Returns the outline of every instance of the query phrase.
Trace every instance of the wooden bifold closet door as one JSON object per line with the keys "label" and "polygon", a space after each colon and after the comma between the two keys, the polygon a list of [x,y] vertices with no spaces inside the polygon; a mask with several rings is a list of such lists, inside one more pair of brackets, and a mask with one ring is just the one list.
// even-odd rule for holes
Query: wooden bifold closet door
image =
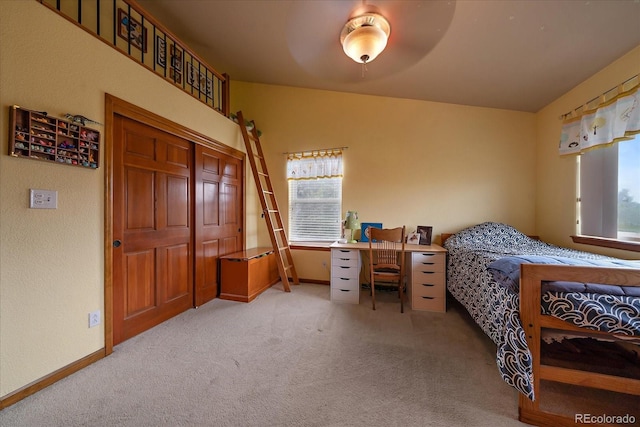
{"label": "wooden bifold closet door", "polygon": [[218,288],[217,257],[242,249],[242,160],[194,143],[159,129],[116,114],[114,118],[113,165],[113,343],[117,344],[154,326],[188,309],[202,304],[216,297]]}

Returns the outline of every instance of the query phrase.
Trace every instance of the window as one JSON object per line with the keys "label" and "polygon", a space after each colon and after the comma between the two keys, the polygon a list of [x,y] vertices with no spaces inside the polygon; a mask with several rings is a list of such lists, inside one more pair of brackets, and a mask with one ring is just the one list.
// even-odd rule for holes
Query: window
{"label": "window", "polygon": [[583,235],[635,242],[640,242],[640,134],[631,140],[618,142],[609,146],[586,151],[579,156],[579,190],[578,207],[579,217],[578,222],[579,234]]}
{"label": "window", "polygon": [[287,176],[289,188],[289,240],[293,242],[316,241],[335,241],[341,237],[342,227],[342,149],[330,149],[319,151],[289,154],[287,161]]}
{"label": "window", "polygon": [[342,177],[335,178],[324,178],[289,181],[289,240],[294,241],[334,241],[340,238],[341,230]]}

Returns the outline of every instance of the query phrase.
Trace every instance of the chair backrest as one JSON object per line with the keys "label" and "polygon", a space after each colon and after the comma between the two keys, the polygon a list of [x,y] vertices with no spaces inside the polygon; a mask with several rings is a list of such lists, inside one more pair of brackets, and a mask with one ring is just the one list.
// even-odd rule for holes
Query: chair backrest
{"label": "chair backrest", "polygon": [[396,266],[402,266],[404,263],[405,241],[405,226],[389,229],[369,228],[369,245],[371,261],[377,268]]}

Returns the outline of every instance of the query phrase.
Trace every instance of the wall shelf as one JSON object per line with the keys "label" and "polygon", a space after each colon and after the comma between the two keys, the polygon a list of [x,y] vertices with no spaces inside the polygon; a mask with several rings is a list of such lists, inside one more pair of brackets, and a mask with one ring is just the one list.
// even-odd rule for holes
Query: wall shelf
{"label": "wall shelf", "polygon": [[9,154],[15,157],[21,157],[59,163],[67,165],[83,167],[90,169],[95,169],[99,168],[100,151],[100,132],[76,122],[62,120],[50,116],[44,112],[29,110],[15,105],[10,108],[11,129],[10,133]]}

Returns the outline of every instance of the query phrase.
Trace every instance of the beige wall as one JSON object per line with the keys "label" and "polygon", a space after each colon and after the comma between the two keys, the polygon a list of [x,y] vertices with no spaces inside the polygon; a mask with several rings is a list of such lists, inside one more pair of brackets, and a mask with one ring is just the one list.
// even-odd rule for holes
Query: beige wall
{"label": "beige wall", "polygon": [[[285,179],[285,152],[347,146],[344,156],[345,174],[343,182],[343,210],[357,210],[361,221],[381,222],[389,226],[405,225],[414,231],[417,225],[431,225],[435,236],[443,232],[454,232],[464,227],[483,221],[499,221],[511,224],[527,233],[535,233],[535,115],[530,113],[429,102],[236,82],[232,82],[233,108],[243,110],[245,117],[253,118],[264,134],[261,138],[281,210],[287,212],[287,185]],[[299,277],[321,280],[329,280],[329,272],[325,265],[330,256],[319,252],[293,251]]]}
{"label": "beige wall", "polygon": [[560,245],[630,259],[640,259],[640,253],[607,249],[593,246],[573,244],[569,236],[576,233],[576,183],[577,165],[575,156],[558,156],[558,145],[562,122],[558,117],[611,89],[640,72],[640,45],[630,52],[544,108],[537,115],[536,134],[537,132],[536,155],[537,162],[536,179],[537,196],[536,201],[536,231],[545,240]]}
{"label": "beige wall", "polygon": [[[87,328],[87,312],[103,308],[103,253],[104,167],[95,171],[7,157],[8,109],[12,103],[58,115],[69,112],[100,120],[104,115],[104,93],[109,93],[233,147],[244,150],[236,125],[34,1],[0,1],[0,259],[0,398],[105,346],[103,327]],[[433,225],[435,235],[487,220],[508,222],[527,233],[538,233],[548,240],[564,243],[572,230],[575,167],[570,159],[560,158],[555,153],[560,124],[556,117],[639,71],[638,49],[629,57],[623,58],[538,114],[235,82],[231,84],[233,111],[240,109],[258,123],[281,209],[286,219],[287,195],[283,152],[345,146],[344,210],[359,210],[361,221],[380,221],[387,225]],[[250,172],[247,176],[247,246],[269,245]],[[328,252],[294,251],[300,277],[328,280]],[[28,210],[28,192],[31,187],[59,191],[59,209],[51,211]],[[383,194],[388,201],[378,202],[376,194]]]}
{"label": "beige wall", "polygon": [[[4,396],[54,371],[104,347],[104,326],[88,329],[88,313],[103,308],[104,262],[103,258],[104,168],[90,170],[8,156],[8,108],[14,104],[27,108],[46,111],[58,117],[65,113],[80,114],[104,123],[104,93],[109,93],[233,147],[244,150],[237,125],[150,72],[35,1],[0,1],[0,173],[0,396]],[[56,190],[59,198],[57,210],[28,210],[29,188]],[[247,221],[247,245],[255,245],[257,222]],[[248,213],[256,211],[253,181],[247,181],[247,187],[253,194],[247,206]]]}

